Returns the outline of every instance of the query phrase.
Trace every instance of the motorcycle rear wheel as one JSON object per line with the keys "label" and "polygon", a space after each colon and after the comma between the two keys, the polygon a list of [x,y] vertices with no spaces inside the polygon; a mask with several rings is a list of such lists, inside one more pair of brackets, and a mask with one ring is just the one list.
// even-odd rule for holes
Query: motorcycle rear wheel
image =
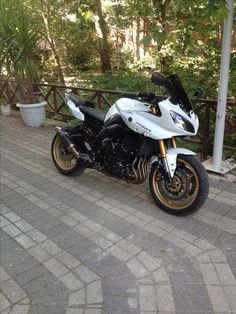
{"label": "motorcycle rear wheel", "polygon": [[171,186],[162,174],[159,168],[154,163],[152,166],[149,177],[149,187],[152,195],[156,203],[166,212],[176,215],[188,214],[198,210],[205,202],[208,196],[209,190],[209,182],[207,173],[200,161],[193,156],[185,155],[179,155],[177,158],[177,165]]}
{"label": "motorcycle rear wheel", "polygon": [[84,171],[86,167],[84,165],[82,160],[77,161],[75,157],[69,152],[64,148],[60,137],[58,134],[55,134],[51,146],[51,153],[53,162],[58,170],[60,172],[65,175],[71,176],[80,174]]}

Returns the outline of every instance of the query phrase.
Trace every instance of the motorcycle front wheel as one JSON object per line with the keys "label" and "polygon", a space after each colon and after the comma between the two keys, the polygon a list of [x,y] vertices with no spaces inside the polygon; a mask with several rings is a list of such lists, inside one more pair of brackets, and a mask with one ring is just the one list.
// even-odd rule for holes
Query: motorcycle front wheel
{"label": "motorcycle front wheel", "polygon": [[84,171],[86,167],[84,165],[82,160],[78,161],[76,159],[73,154],[72,154],[65,149],[62,143],[60,136],[57,134],[55,134],[51,146],[51,153],[53,162],[58,170],[60,172],[65,175],[71,176],[80,174]]}
{"label": "motorcycle front wheel", "polygon": [[193,156],[187,155],[178,155],[177,160],[177,165],[171,185],[167,180],[160,168],[153,164],[150,171],[149,180],[149,187],[152,195],[156,203],[165,211],[172,214],[179,215],[188,214],[200,209],[207,199],[209,191],[209,182],[207,173],[200,161]]}

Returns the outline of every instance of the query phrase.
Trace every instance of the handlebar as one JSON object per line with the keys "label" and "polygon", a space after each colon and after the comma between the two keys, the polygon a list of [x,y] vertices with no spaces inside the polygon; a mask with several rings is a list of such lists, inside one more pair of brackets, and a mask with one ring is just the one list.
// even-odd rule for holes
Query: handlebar
{"label": "handlebar", "polygon": [[147,101],[152,101],[156,99],[156,97],[155,93],[149,92],[141,92],[137,94],[131,93],[126,92],[128,93],[124,93],[120,94],[124,97],[125,97],[133,99],[141,99]]}

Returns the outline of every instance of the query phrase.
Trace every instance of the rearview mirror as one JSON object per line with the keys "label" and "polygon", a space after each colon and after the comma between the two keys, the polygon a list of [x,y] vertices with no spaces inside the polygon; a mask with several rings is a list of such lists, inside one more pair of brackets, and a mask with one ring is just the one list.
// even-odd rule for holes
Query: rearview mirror
{"label": "rearview mirror", "polygon": [[151,80],[153,84],[161,86],[165,86],[168,82],[168,80],[161,74],[157,72],[154,72],[152,75]]}

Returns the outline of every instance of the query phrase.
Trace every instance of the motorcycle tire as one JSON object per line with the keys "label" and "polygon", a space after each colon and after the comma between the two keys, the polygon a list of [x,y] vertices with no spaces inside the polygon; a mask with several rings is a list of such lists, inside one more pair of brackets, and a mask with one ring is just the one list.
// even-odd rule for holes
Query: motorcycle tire
{"label": "motorcycle tire", "polygon": [[52,141],[51,148],[51,154],[53,162],[55,165],[58,171],[63,174],[69,176],[73,176],[81,174],[85,169],[84,162],[81,160],[77,161],[75,157],[64,148],[61,139],[58,134],[55,134],[55,135]]}
{"label": "motorcycle tire", "polygon": [[199,160],[193,156],[187,155],[178,155],[177,160],[177,165],[171,185],[155,163],[153,164],[150,171],[149,180],[149,187],[152,195],[156,203],[165,211],[171,214],[178,215],[182,215],[189,214],[198,210],[205,202],[208,196],[209,190],[209,181],[207,172]]}

